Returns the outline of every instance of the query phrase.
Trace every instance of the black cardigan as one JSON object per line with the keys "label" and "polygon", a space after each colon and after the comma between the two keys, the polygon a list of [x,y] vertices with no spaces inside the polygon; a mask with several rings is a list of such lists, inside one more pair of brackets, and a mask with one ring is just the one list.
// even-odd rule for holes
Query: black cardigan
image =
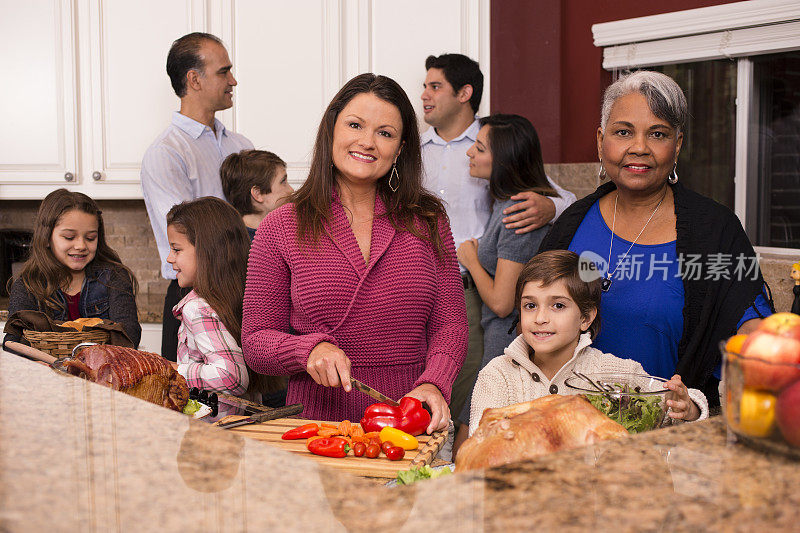
{"label": "black cardigan", "polygon": [[[735,333],[736,326],[747,308],[752,305],[765,284],[759,267],[755,281],[751,272],[742,280],[736,280],[737,259],[741,253],[747,259],[746,266],[756,259],[756,254],[736,215],[728,208],[679,184],[671,185],[674,197],[677,236],[676,249],[679,256],[703,255],[701,262],[705,264],[710,253],[730,254],[732,264],[727,269],[729,280],[705,280],[705,270],[699,279],[683,279],[685,296],[683,312],[683,334],[678,347],[678,360],[676,372],[688,386],[702,390],[712,406],[719,405],[718,382],[711,374],[720,360],[719,342]],[[555,249],[567,249],[590,207],[601,197],[617,188],[612,182],[600,186],[595,192],[571,205],[560,217],[540,245],[539,252]],[[770,307],[774,308],[770,298]]]}

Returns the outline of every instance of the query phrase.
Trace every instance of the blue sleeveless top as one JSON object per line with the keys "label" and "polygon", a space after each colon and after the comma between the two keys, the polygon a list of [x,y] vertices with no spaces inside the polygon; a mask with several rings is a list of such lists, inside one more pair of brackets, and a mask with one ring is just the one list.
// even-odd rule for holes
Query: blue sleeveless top
{"label": "blue sleeveless top", "polygon": [[[610,268],[607,267],[612,232],[602,218],[597,201],[588,211],[570,243],[569,250],[593,259],[603,274],[609,273],[612,281],[609,291],[602,294],[600,314],[602,328],[592,344],[601,351],[640,362],[648,374],[669,378],[674,374],[678,359],[678,345],[683,333],[684,288],[679,273],[679,265],[675,241],[653,245],[634,244],[615,235],[611,255]],[[593,252],[597,257],[584,253]]]}
{"label": "blue sleeveless top", "polygon": [[[680,274],[680,264],[675,241],[653,245],[634,244],[615,235],[609,269],[608,264],[611,231],[600,214],[599,205],[596,201],[590,208],[577,230],[568,249],[593,260],[602,274],[613,273],[610,277],[612,281],[609,291],[602,294],[600,314],[602,329],[592,345],[604,352],[639,361],[649,374],[669,379],[674,374],[678,359],[678,346],[683,334],[684,289]],[[755,300],[755,305],[764,317],[772,313],[766,299],[761,293]],[[752,306],[747,309],[737,325],[737,329],[748,320],[760,317]],[[720,370],[718,365],[713,374],[719,379]]]}

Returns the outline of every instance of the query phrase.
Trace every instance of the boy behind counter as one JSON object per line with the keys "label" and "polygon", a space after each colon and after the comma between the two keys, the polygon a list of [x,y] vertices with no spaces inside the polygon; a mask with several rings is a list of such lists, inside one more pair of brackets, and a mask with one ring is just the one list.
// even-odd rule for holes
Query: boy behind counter
{"label": "boy behind counter", "polygon": [[[477,428],[484,410],[532,400],[551,394],[570,394],[564,382],[573,370],[589,374],[599,372],[618,372],[646,374],[640,363],[601,352],[591,346],[592,338],[599,332],[600,324],[599,312],[601,292],[599,279],[587,282],[580,279],[579,258],[573,251],[553,250],[539,254],[529,261],[519,276],[516,289],[515,306],[519,312],[521,333],[505,350],[505,354],[492,360],[479,374],[472,398],[469,431],[471,436]],[[671,409],[669,417],[691,421],[708,417],[708,403],[702,391],[687,388],[677,374],[664,384],[672,392],[668,394],[667,405]]]}
{"label": "boy behind counter", "polygon": [[233,153],[226,157],[220,168],[220,176],[225,197],[241,215],[252,242],[260,223],[266,215],[284,203],[293,190],[288,180],[285,162],[274,153],[261,150],[244,150],[237,153]]}

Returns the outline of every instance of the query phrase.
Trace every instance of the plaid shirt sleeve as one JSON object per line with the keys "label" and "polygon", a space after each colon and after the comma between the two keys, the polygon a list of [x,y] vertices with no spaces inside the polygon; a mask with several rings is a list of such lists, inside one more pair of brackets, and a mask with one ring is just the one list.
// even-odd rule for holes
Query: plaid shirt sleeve
{"label": "plaid shirt sleeve", "polygon": [[[182,310],[182,323],[186,327],[187,345],[179,348],[188,349],[188,362],[180,364],[178,370],[186,379],[189,386],[236,395],[245,394],[249,384],[249,378],[246,364],[240,347],[221,321],[215,311],[203,300],[199,298],[187,303]],[[179,362],[184,358],[179,357]]]}

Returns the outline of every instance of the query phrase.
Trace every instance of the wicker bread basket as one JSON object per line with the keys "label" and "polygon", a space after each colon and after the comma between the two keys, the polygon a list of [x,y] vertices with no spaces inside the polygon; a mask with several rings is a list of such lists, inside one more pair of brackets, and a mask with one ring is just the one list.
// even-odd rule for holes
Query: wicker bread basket
{"label": "wicker bread basket", "polygon": [[24,329],[23,334],[24,338],[29,342],[32,347],[45,352],[57,358],[70,356],[74,347],[81,343],[90,342],[101,344],[107,343],[109,339],[109,332],[100,330],[65,332],[59,332],[49,331],[41,332]]}

